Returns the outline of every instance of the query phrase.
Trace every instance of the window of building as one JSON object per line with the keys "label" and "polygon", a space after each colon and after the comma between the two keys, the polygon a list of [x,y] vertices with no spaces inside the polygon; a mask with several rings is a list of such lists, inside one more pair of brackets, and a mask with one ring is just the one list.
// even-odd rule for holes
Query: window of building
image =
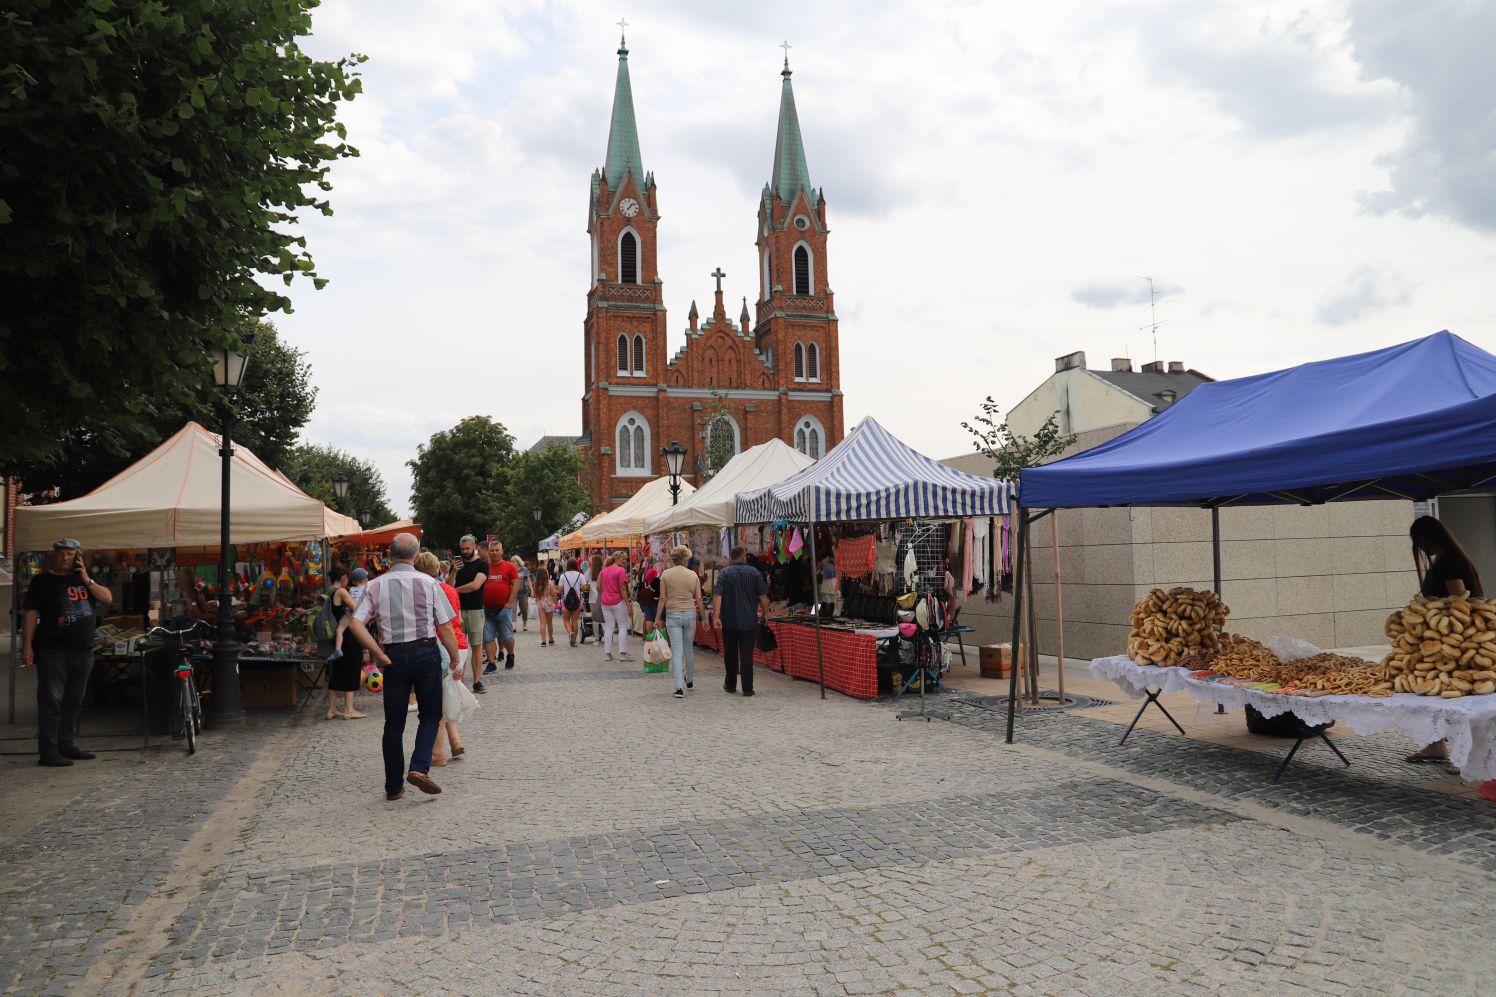
{"label": "window of building", "polygon": [[645,342],[642,336],[636,334],[633,341],[633,371],[635,376],[643,377],[645,374]]}
{"label": "window of building", "polygon": [[631,411],[624,414],[618,421],[615,433],[617,444],[615,451],[615,474],[622,476],[645,476],[649,474],[650,433],[648,422],[637,412]]}
{"label": "window of building", "polygon": [[706,466],[709,474],[714,474],[722,469],[740,450],[739,428],[732,416],[723,413],[713,418],[704,435],[705,443]]}
{"label": "window of building", "polygon": [[617,373],[621,376],[629,376],[630,372],[629,339],[627,335],[620,334],[617,339]]}
{"label": "window of building", "polygon": [[795,381],[805,381],[805,350],[803,344],[796,342],[793,348],[793,377]]}
{"label": "window of building", "polygon": [[795,448],[813,459],[819,459],[822,454],[822,449],[825,439],[824,426],[813,416],[808,415],[800,417],[795,434]]}
{"label": "window of building", "polygon": [[809,381],[819,381],[819,352],[818,345],[814,343],[809,343],[806,349],[806,379]]}
{"label": "window of building", "polygon": [[639,284],[638,251],[638,239],[632,231],[625,231],[620,238],[619,249],[620,270],[619,279],[620,283],[629,284]]}
{"label": "window of building", "polygon": [[794,249],[794,293],[798,295],[808,295],[813,293],[811,258],[809,248],[802,243]]}

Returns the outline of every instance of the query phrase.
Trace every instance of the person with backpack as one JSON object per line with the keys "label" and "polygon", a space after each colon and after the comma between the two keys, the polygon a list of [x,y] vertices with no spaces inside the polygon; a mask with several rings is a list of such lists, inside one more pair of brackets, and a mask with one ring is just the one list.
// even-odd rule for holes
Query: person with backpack
{"label": "person with backpack", "polygon": [[523,631],[528,632],[529,605],[532,594],[532,585],[534,578],[534,574],[520,556],[515,556],[512,561],[518,571],[519,583],[519,590],[516,608],[521,621]]}
{"label": "person with backpack", "polygon": [[[321,595],[319,604],[310,619],[312,636],[318,641],[318,655],[327,658],[328,702],[326,719],[362,719],[367,717],[354,707],[354,693],[359,689],[362,654],[343,654],[340,645],[347,627],[344,621],[357,607],[348,587],[349,571],[341,566],[334,566],[328,573],[329,590]],[[345,702],[342,710],[337,709],[337,696],[341,693]]]}
{"label": "person with backpack", "polygon": [[538,611],[538,625],[540,633],[540,646],[554,645],[553,625],[556,602],[555,585],[551,580],[546,566],[536,568],[534,590]]}
{"label": "person with backpack", "polygon": [[586,603],[586,596],[591,586],[586,577],[578,568],[578,562],[574,557],[566,561],[566,570],[557,581],[557,586],[563,619],[563,626],[569,636],[570,646],[575,647],[578,642],[579,618]]}

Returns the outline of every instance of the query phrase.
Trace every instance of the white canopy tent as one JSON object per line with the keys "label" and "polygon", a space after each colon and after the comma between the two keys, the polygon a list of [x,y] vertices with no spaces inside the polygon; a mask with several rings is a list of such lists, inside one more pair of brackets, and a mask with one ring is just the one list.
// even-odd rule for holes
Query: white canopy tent
{"label": "white canopy tent", "polygon": [[690,497],[672,508],[646,519],[643,532],[649,534],[700,526],[727,527],[736,524],[736,497],[738,493],[750,491],[778,483],[815,463],[813,459],[777,438],[750,448],[735,456],[713,477]]}
{"label": "white canopy tent", "polygon": [[[87,550],[217,547],[220,541],[221,479],[220,437],[195,422],[191,422],[123,472],[76,500],[15,509],[17,550],[47,550],[57,538],[77,539]],[[231,465],[231,541],[236,544],[318,539],[361,532],[358,521],[333,511],[304,492],[237,442]]]}
{"label": "white canopy tent", "polygon": [[[645,520],[671,508],[670,480],[666,475],[648,482],[634,495],[620,506],[584,525],[579,532],[581,541],[586,544],[596,544],[615,539],[645,536]],[[682,479],[679,483],[681,501],[688,499],[697,489]]]}

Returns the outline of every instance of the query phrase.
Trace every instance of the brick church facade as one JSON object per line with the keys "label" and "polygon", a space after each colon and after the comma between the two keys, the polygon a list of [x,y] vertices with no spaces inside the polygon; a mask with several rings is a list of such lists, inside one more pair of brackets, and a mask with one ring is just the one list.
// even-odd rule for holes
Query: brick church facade
{"label": "brick church facade", "polygon": [[617,506],[649,480],[665,473],[660,448],[676,440],[687,450],[685,479],[698,485],[707,477],[709,454],[722,458],[775,437],[817,458],[844,436],[837,320],[828,279],[826,206],[823,195],[810,184],[787,62],[783,71],[778,126],[771,177],[761,193],[755,230],[759,269],[752,315],[746,294],[736,321],[728,316],[721,267],[712,270],[715,286],[710,316],[701,317],[693,300],[682,339],[671,352],[661,276],[656,265],[661,212],[654,175],[644,169],[632,99],[626,45],[621,44],[605,165],[592,174],[588,222],[592,280],[584,323],[582,435],[575,443],[587,454],[588,486],[599,509]]}

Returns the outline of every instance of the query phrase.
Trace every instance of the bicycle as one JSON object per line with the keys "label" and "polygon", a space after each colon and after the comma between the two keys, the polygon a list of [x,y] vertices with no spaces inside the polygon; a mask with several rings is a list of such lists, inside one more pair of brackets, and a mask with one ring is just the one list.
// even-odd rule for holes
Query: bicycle
{"label": "bicycle", "polygon": [[173,674],[177,682],[177,731],[172,734],[173,739],[185,739],[187,754],[195,754],[197,735],[201,733],[203,722],[202,698],[195,679],[195,669],[191,659],[193,648],[185,639],[195,634],[199,627],[208,626],[204,621],[197,621],[182,630],[170,630],[163,627],[156,627],[147,632],[147,637],[153,637],[159,634],[176,643],[170,649],[176,659]]}

